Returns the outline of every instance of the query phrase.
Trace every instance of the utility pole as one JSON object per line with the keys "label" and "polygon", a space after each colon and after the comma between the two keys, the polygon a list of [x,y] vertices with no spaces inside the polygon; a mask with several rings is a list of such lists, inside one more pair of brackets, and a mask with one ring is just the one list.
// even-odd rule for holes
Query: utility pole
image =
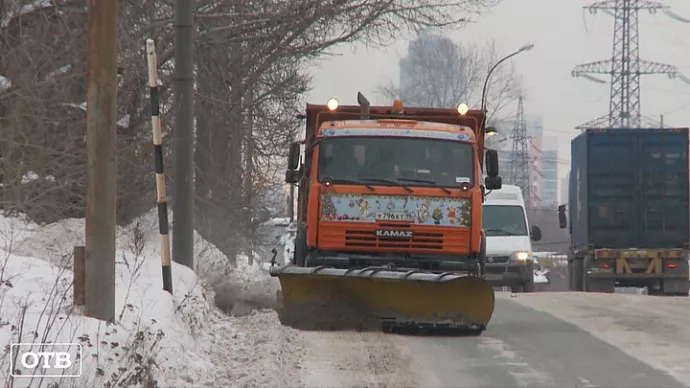
{"label": "utility pole", "polygon": [[244,109],[246,117],[245,124],[245,181],[244,185],[245,193],[245,205],[248,210],[247,214],[249,227],[248,229],[247,250],[248,263],[253,266],[253,258],[257,227],[258,225],[254,218],[259,216],[254,206],[253,177],[253,168],[254,148],[253,140],[254,118],[254,109],[253,90],[251,90],[244,99],[246,108]]}
{"label": "utility pole", "polygon": [[[591,13],[601,11],[614,17],[613,42],[613,47],[611,59],[587,63],[576,66],[572,71],[572,76],[585,78],[598,83],[606,83],[590,74],[610,75],[610,87],[609,114],[576,127],[581,130],[599,128],[633,129],[647,127],[641,114],[640,77],[644,75],[659,74],[665,74],[672,78],[676,78],[690,84],[690,80],[682,75],[675,66],[641,59],[640,54],[638,12],[646,10],[653,14],[661,11],[673,19],[685,22],[687,21],[670,11],[670,7],[659,1],[649,0],[602,0],[583,8]],[[655,123],[654,128],[659,124]]]}
{"label": "utility pole", "polygon": [[176,0],[175,7],[175,66],[173,80],[174,109],[176,113],[175,120],[175,129],[173,133],[173,171],[174,175],[173,200],[173,232],[172,255],[173,261],[194,269],[193,233],[194,227],[193,215],[194,203],[194,186],[193,182],[194,170],[193,160],[194,142],[194,91],[193,87],[194,77],[193,69],[194,63],[194,14],[196,6],[195,0]]}
{"label": "utility pole", "polygon": [[520,187],[524,196],[530,208],[533,202],[531,183],[531,165],[529,155],[529,148],[530,140],[527,134],[527,129],[523,102],[523,98],[521,95],[518,100],[518,106],[515,121],[515,125],[512,135],[511,133],[512,145],[511,158],[510,183]]}
{"label": "utility pole", "polygon": [[116,241],[116,191],[117,171],[116,156],[117,39],[118,1],[108,1],[88,0],[87,84],[87,184],[85,218],[86,275],[85,288],[85,315],[102,320],[115,321],[115,271]]}

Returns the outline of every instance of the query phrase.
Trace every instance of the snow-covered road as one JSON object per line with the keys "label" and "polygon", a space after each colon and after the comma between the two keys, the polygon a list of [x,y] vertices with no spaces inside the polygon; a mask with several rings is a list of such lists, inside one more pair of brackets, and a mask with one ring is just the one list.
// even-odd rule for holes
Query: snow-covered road
{"label": "snow-covered road", "polygon": [[303,350],[300,374],[300,385],[308,387],[389,387],[412,386],[482,388],[489,387],[597,387],[644,388],[651,387],[678,388],[690,386],[690,329],[690,299],[650,297],[642,295],[616,295],[573,293],[545,293],[523,294],[513,297],[507,293],[498,295],[495,316],[489,328],[481,337],[471,338],[398,336],[375,333],[299,333]]}

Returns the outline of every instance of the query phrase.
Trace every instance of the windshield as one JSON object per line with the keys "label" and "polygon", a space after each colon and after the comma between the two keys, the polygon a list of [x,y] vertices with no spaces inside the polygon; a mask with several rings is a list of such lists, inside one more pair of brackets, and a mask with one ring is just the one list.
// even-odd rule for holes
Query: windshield
{"label": "windshield", "polygon": [[465,182],[473,184],[474,168],[473,149],[471,144],[447,140],[381,137],[341,137],[323,139],[319,145],[318,179],[321,183],[326,177],[337,183],[338,181],[386,185],[427,186],[456,187]]}
{"label": "windshield", "polygon": [[491,205],[483,205],[483,213],[482,217],[483,228],[485,229],[487,236],[527,236],[528,234],[524,211],[521,206]]}

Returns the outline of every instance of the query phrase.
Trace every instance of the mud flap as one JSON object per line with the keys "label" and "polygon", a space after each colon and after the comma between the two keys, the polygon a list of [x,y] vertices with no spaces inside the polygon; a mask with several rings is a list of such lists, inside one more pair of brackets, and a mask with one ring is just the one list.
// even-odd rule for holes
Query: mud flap
{"label": "mud flap", "polygon": [[437,274],[418,271],[401,272],[378,268],[350,270],[318,267],[310,268],[289,265],[284,267],[271,267],[271,275],[279,278],[282,291],[282,307],[281,318],[284,324],[304,329],[356,329],[360,330],[410,328],[445,329],[480,332],[486,328],[493,314],[495,299],[493,288],[485,280],[472,276],[449,273]]}

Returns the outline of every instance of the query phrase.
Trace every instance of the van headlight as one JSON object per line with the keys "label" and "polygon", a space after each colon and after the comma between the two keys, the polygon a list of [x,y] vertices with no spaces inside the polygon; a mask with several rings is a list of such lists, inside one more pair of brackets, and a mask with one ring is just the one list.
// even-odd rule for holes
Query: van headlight
{"label": "van headlight", "polygon": [[516,251],[512,253],[512,259],[516,261],[524,262],[529,260],[533,257],[532,256],[531,252],[527,251]]}

